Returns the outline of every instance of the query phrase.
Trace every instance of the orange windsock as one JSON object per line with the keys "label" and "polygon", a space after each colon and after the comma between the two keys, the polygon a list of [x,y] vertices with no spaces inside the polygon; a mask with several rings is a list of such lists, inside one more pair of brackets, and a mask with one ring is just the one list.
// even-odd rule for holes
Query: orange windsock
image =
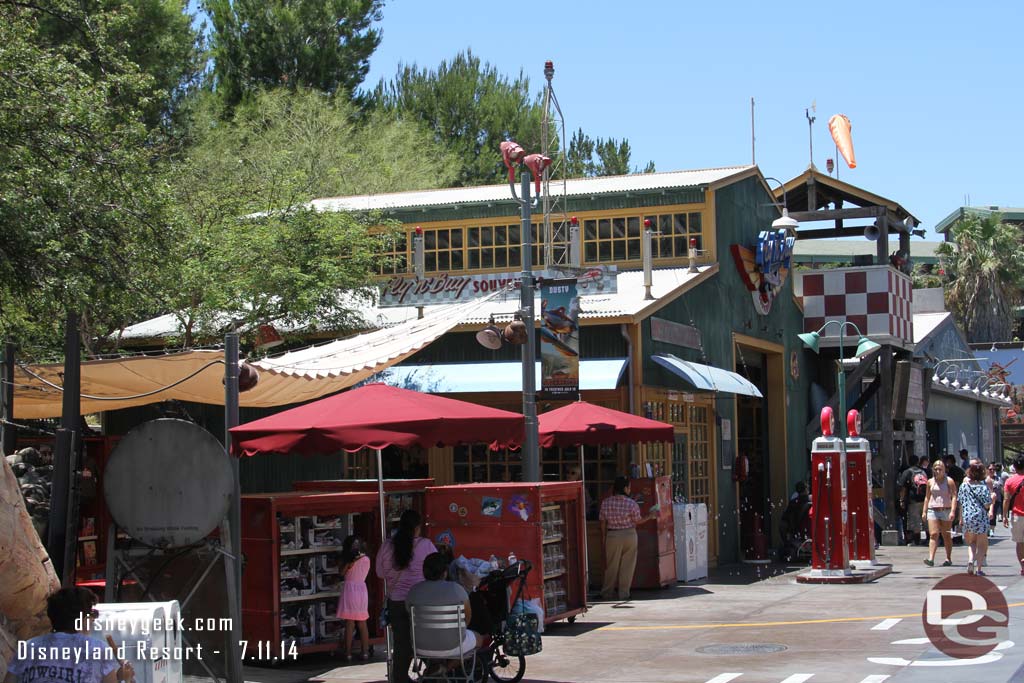
{"label": "orange windsock", "polygon": [[843,114],[838,114],[832,116],[829,120],[828,125],[833,139],[840,153],[851,169],[857,166],[852,142],[851,131],[852,127],[849,118]]}

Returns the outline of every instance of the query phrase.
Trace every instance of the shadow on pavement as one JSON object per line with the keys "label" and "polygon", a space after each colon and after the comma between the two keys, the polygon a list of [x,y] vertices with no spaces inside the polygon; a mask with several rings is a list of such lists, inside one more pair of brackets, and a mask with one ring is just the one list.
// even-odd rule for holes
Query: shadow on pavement
{"label": "shadow on pavement", "polygon": [[578,622],[574,624],[563,623],[553,624],[546,626],[542,637],[573,637],[583,635],[610,625],[615,622],[603,622],[599,621],[587,622]]}

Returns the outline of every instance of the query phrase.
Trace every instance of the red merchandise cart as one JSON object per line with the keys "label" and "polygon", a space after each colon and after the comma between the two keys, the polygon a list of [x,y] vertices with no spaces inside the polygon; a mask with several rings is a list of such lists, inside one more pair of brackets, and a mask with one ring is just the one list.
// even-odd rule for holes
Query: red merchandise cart
{"label": "red merchandise cart", "polygon": [[[371,561],[380,545],[377,494],[367,492],[331,493],[284,492],[243,495],[242,500],[242,550],[244,555],[242,629],[248,642],[295,643],[299,654],[342,649],[343,622],[334,618],[341,588],[338,565],[342,541],[348,534],[355,533],[365,540]],[[372,643],[382,643],[384,637],[377,624],[384,588],[372,569],[367,577],[370,617],[368,624]]]}
{"label": "red merchandise cart", "polygon": [[425,491],[427,534],[437,544],[452,545],[455,555],[487,559],[494,555],[504,561],[511,552],[520,560],[529,560],[535,569],[529,575],[527,586],[529,597],[542,598],[546,624],[566,618],[572,623],[577,615],[586,611],[585,566],[583,535],[585,529],[582,482],[568,482],[473,484],[432,487]]}
{"label": "red merchandise cart", "polygon": [[[390,531],[395,529],[402,513],[407,509],[413,509],[421,514],[425,514],[424,495],[426,489],[434,485],[434,478],[419,478],[417,479],[386,479],[383,483],[387,513],[386,520]],[[293,482],[293,488],[300,491],[333,492],[378,492],[378,481],[374,479],[335,479],[333,480],[313,480]]]}
{"label": "red merchandise cart", "polygon": [[630,494],[639,504],[642,515],[646,515],[654,504],[660,503],[659,513],[655,519],[644,522],[637,527],[638,542],[637,551],[637,563],[632,588],[653,589],[673,585],[677,582],[676,569],[674,522],[672,511],[672,485],[670,476],[630,479]]}

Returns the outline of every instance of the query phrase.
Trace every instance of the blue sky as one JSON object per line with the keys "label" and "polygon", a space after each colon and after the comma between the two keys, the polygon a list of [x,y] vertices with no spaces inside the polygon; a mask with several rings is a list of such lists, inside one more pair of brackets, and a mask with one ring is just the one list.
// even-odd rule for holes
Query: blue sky
{"label": "blue sky", "polygon": [[1024,206],[1021,165],[1024,131],[1024,52],[1020,48],[1024,3],[1020,2],[786,2],[593,2],[500,3],[483,0],[392,0],[383,6],[382,43],[372,58],[365,88],[394,75],[399,62],[433,68],[466,47],[510,76],[524,70],[536,92],[543,86],[543,61],[555,61],[554,86],[570,131],[581,127],[592,136],[629,138],[635,166],[652,159],[660,171],[748,164],[751,160],[750,97],[756,100],[756,160],[765,175],[787,180],[805,170],[809,160],[806,108],[817,102],[814,142],[815,164],[824,171],[825,159],[836,154],[826,123],[831,115],[843,112],[852,120],[857,169],[840,168],[840,179],[899,202],[919,219],[934,240],[933,225],[969,198],[973,205]]}

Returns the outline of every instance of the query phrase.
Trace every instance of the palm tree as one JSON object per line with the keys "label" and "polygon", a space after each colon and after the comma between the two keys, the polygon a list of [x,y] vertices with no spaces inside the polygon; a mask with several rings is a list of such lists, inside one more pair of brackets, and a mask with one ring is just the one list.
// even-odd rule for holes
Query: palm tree
{"label": "palm tree", "polygon": [[993,213],[987,215],[967,214],[962,221],[952,228],[954,242],[945,242],[938,248],[948,279],[946,294],[947,306],[970,342],[992,342],[1012,339],[1015,325],[1015,307],[1021,299],[1024,286],[1024,245],[1019,227],[1003,223],[999,214]]}

